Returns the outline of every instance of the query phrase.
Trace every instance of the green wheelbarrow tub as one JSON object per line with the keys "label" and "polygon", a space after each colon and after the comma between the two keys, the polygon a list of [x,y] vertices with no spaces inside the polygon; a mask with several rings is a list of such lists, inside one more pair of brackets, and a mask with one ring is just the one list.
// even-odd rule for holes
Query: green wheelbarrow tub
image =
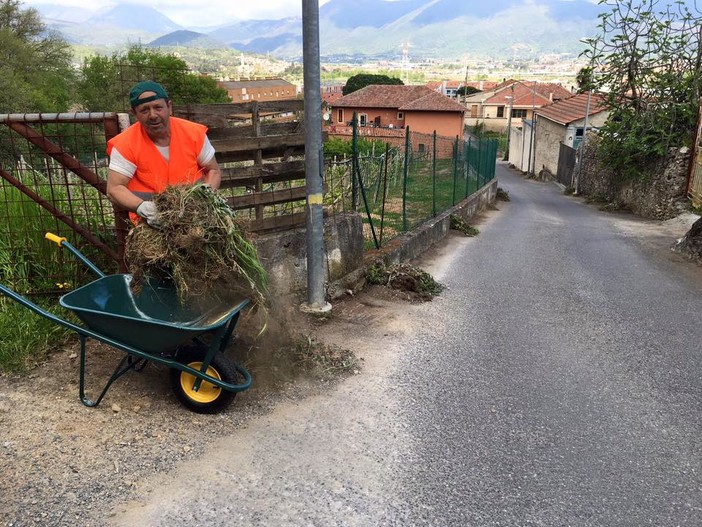
{"label": "green wheelbarrow tub", "polygon": [[167,355],[196,336],[214,331],[226,323],[250,302],[247,298],[237,303],[227,303],[213,297],[181,305],[173,286],[146,282],[138,294],[134,294],[130,287],[132,276],[125,274],[117,274],[102,277],[61,297],[60,304],[74,313],[87,327],[95,332],[150,354]]}

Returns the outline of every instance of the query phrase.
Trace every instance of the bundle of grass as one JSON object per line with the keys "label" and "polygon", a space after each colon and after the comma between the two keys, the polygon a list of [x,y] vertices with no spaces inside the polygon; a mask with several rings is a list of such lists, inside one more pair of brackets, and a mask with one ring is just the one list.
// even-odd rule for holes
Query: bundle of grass
{"label": "bundle of grass", "polygon": [[126,244],[126,259],[133,278],[132,285],[137,289],[142,287],[145,279],[172,280],[181,302],[187,302],[195,296],[215,296],[226,299],[243,296],[251,299],[255,306],[264,306],[267,287],[267,275],[258,258],[256,249],[247,238],[244,230],[223,198],[205,184],[171,186],[153,198],[159,212],[162,225],[157,230],[142,222],[129,232]]}

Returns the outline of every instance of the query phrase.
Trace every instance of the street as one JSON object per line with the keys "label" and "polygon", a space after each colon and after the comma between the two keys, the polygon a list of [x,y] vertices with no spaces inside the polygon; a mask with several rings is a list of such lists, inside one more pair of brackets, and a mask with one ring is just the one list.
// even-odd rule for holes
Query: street
{"label": "street", "polygon": [[173,473],[137,483],[142,499],[113,510],[113,525],[294,526],[642,526],[702,525],[702,286],[699,273],[686,264],[650,252],[625,229],[616,228],[618,218],[563,194],[556,185],[525,180],[500,163],[496,169],[500,187],[508,191],[512,200],[487,214],[476,238],[453,237],[421,262],[448,289],[430,303],[418,304],[361,297],[340,309],[336,323],[321,330],[322,336],[357,351],[364,360],[363,370],[328,392],[285,403],[222,440],[208,445],[201,460],[183,464]]}

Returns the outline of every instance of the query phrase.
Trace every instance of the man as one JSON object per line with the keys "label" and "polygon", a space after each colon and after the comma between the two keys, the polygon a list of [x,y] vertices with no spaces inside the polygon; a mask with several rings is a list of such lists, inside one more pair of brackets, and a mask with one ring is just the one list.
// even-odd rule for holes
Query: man
{"label": "man", "polygon": [[110,200],[130,211],[130,216],[136,224],[140,217],[153,227],[160,227],[159,212],[152,199],[154,195],[161,192],[171,185],[202,181],[214,189],[218,189],[221,181],[221,173],[215,157],[215,151],[207,137],[205,126],[171,116],[172,104],[164,87],[154,81],[143,81],[135,85],[130,92],[130,105],[137,122],[108,142],[107,152],[110,157],[107,185],[107,195]]}

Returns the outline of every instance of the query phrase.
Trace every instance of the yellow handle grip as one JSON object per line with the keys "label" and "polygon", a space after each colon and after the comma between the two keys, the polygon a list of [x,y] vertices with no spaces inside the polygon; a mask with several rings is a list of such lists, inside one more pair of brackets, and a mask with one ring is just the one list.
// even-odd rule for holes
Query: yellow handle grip
{"label": "yellow handle grip", "polygon": [[60,247],[62,243],[67,241],[66,237],[61,237],[55,234],[48,232],[44,235],[46,239],[55,243]]}

